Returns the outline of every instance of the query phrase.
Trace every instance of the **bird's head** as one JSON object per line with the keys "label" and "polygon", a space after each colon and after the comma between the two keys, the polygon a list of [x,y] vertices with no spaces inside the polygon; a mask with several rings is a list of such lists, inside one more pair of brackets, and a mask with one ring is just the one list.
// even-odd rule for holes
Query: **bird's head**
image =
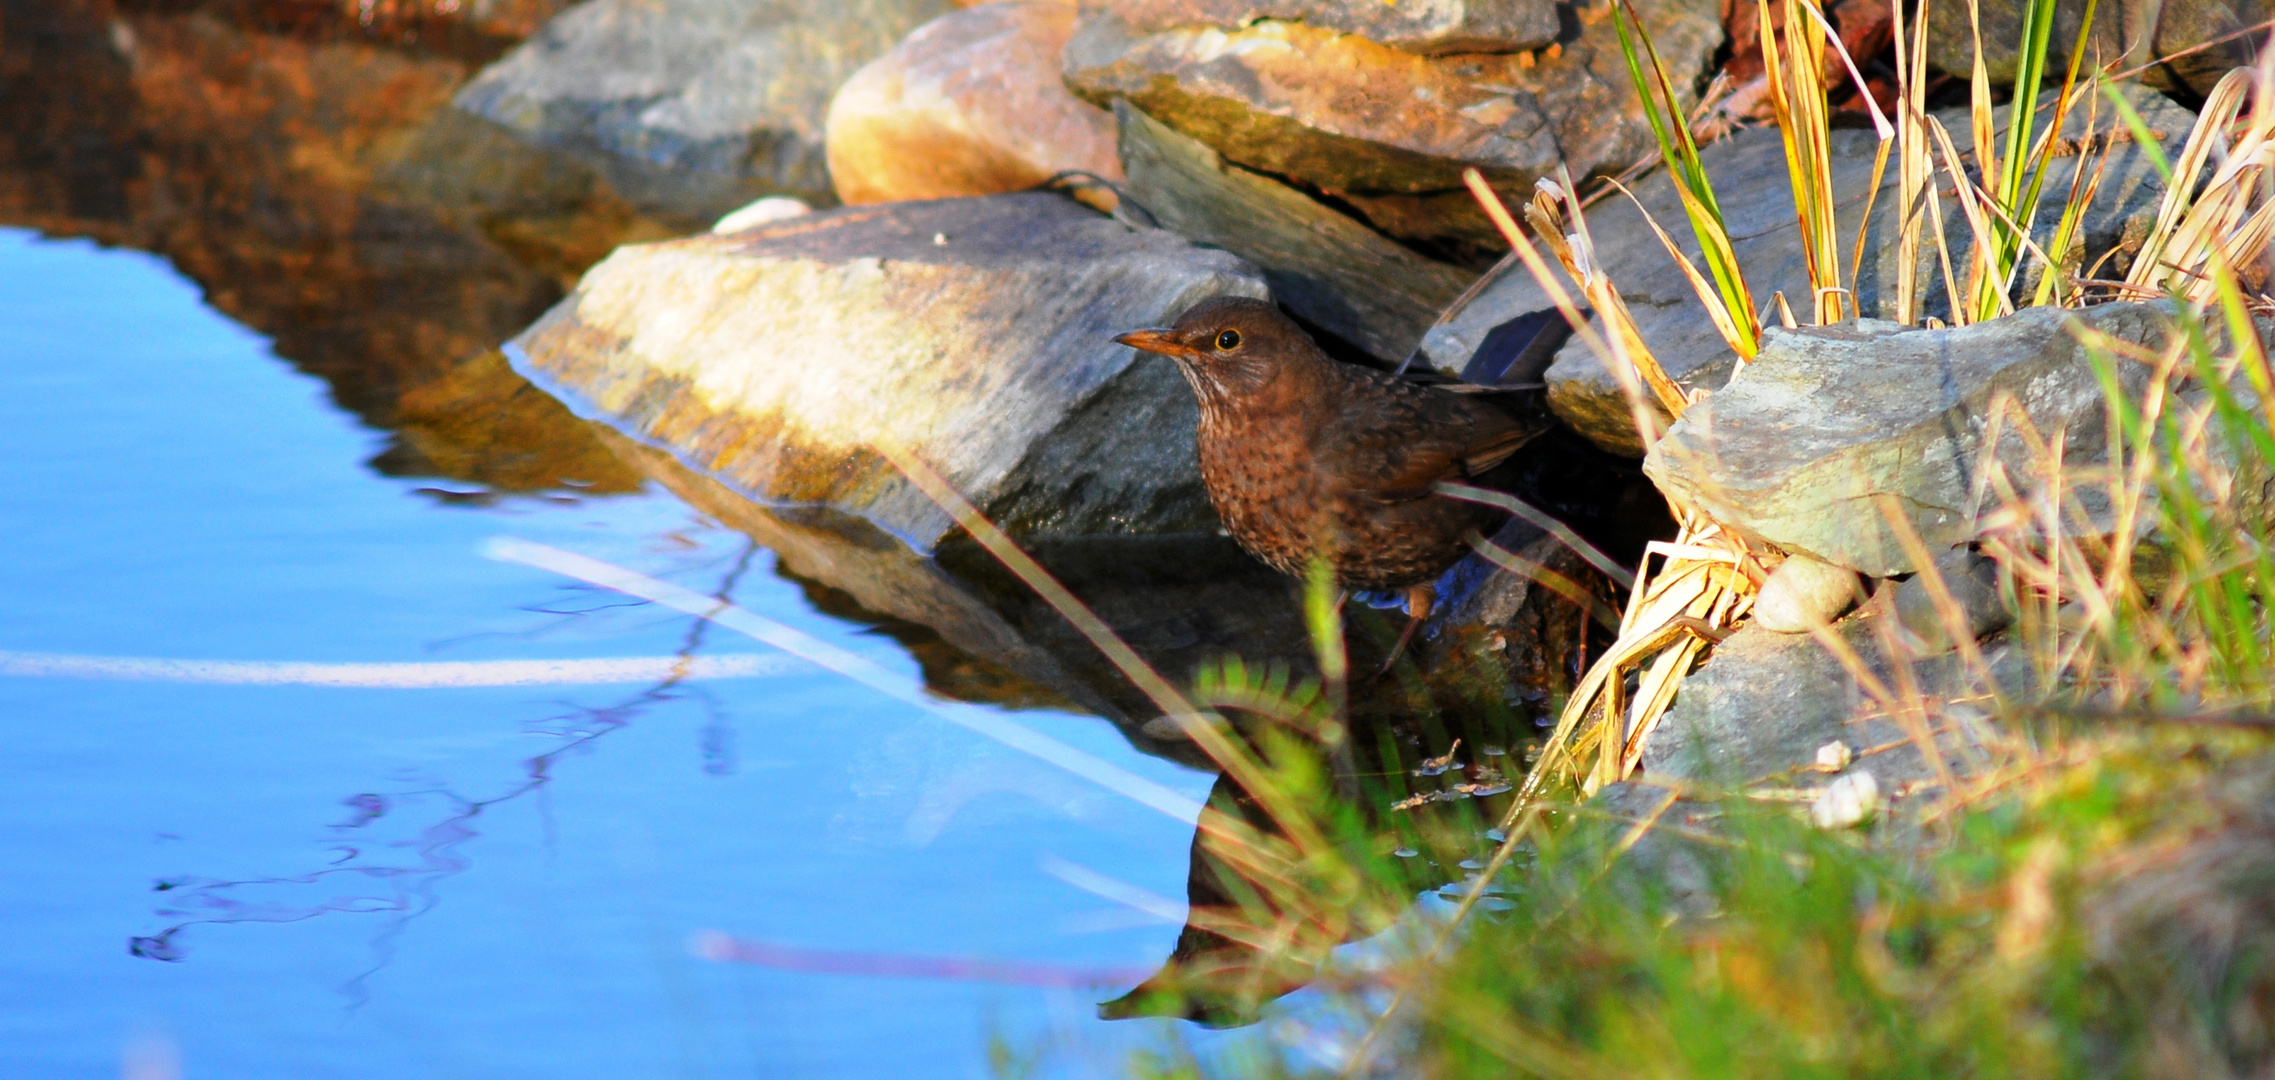
{"label": "bird's head", "polygon": [[1295,323],[1270,302],[1246,297],[1225,296],[1209,299],[1185,311],[1171,327],[1134,330],[1117,336],[1115,341],[1173,359],[1204,398],[1212,393],[1259,389],[1287,366],[1323,358],[1315,342]]}

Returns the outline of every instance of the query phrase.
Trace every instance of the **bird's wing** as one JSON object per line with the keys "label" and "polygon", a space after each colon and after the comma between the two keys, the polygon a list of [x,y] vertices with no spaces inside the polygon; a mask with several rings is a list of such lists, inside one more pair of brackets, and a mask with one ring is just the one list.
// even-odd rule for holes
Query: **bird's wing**
{"label": "bird's wing", "polygon": [[1361,389],[1330,442],[1321,446],[1321,459],[1336,462],[1344,478],[1356,488],[1389,502],[1427,497],[1436,482],[1477,475],[1501,463],[1538,433],[1489,405],[1372,372],[1356,371],[1356,381],[1373,385],[1374,393]]}
{"label": "bird's wing", "polygon": [[1473,478],[1501,464],[1543,431],[1541,427],[1522,425],[1512,421],[1508,427],[1466,448],[1461,458],[1462,472]]}

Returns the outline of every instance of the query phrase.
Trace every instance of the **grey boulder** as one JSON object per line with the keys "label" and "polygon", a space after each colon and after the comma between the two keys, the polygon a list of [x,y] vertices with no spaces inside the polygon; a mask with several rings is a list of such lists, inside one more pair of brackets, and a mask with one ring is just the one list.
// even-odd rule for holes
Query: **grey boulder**
{"label": "grey boulder", "polygon": [[[1830,742],[1846,743],[1854,760],[1844,771],[1870,771],[1881,794],[1898,798],[1941,777],[1934,758],[1885,712],[1874,710],[1851,664],[1859,664],[1885,685],[1899,665],[1907,665],[1922,694],[1947,700],[1983,692],[1982,674],[1952,654],[1922,658],[1889,648],[1886,623],[1895,618],[1884,593],[1831,628],[1855,659],[1844,662],[1812,635],[1782,634],[1747,625],[1715,647],[1702,666],[1684,679],[1675,703],[1646,740],[1641,761],[1643,780],[1687,780],[1734,786],[1779,779],[1803,787],[1826,783],[1818,754]],[[1981,750],[1979,734],[1962,721],[1939,730],[1933,749],[1946,769],[1963,776]],[[1991,677],[2009,688],[2025,684],[2024,660],[2012,650],[1993,647],[1985,657]],[[1884,747],[1880,753],[1862,755],[1864,749]]]}
{"label": "grey boulder", "polygon": [[1932,571],[1924,569],[1896,586],[1894,605],[1896,617],[1923,651],[1945,652],[1957,647],[1962,637],[1971,641],[2005,628],[2013,621],[2001,590],[1998,569],[1994,561],[1964,546],[1936,555]]}
{"label": "grey boulder", "polygon": [[788,194],[826,202],[832,198],[824,151],[825,116],[833,93],[860,67],[884,53],[914,28],[950,9],[941,0],[588,0],[549,21],[538,34],[485,70],[457,94],[455,105],[542,144],[576,151],[602,168],[612,184],[651,211],[702,224],[763,194]]}
{"label": "grey boulder", "polygon": [[1231,254],[1198,248],[1163,230],[1134,230],[1058,194],[1038,192],[815,212],[739,232],[624,247],[587,273],[577,290],[508,346],[521,371],[589,417],[672,453],[692,468],[763,504],[825,506],[866,520],[925,553],[953,531],[953,522],[874,450],[888,438],[921,458],[1014,535],[1044,537],[1213,532],[1218,526],[1197,475],[1194,398],[1170,363],[1113,342],[1116,332],[1167,322],[1188,306],[1216,295],[1268,296],[1257,270]]}
{"label": "grey boulder", "polygon": [[[2105,395],[2079,333],[2092,330],[2124,342],[2153,345],[2163,340],[2169,318],[2161,305],[2118,303],[2076,311],[2047,307],[1961,328],[1926,331],[1874,320],[1793,331],[1771,330],[1756,360],[1712,397],[1691,407],[1652,449],[1644,470],[1671,499],[1701,508],[1719,522],[1780,547],[1879,578],[1920,570],[1882,506],[1892,507],[1929,552],[1974,540],[1987,497],[1979,478],[1993,459],[2024,484],[2036,471],[2017,428],[2026,420],[2044,439],[2064,438],[2065,463],[2085,467],[2101,461],[2106,450]],[[2148,378],[2144,365],[2120,361],[2112,367],[2128,391],[2138,391]]]}

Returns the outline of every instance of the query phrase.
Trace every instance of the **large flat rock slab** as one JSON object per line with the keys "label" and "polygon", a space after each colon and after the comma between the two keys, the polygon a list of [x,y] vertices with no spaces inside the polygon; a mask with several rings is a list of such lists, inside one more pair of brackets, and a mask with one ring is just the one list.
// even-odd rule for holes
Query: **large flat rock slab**
{"label": "large flat rock slab", "polygon": [[[1707,318],[1695,291],[1646,220],[1646,210],[1698,267],[1705,265],[1671,182],[1662,171],[1636,186],[1636,200],[1614,197],[1589,210],[1588,221],[1602,265],[1627,302],[1643,338],[1672,378],[1686,387],[1718,388],[1728,379],[1736,358]],[[1717,190],[1738,259],[1758,303],[1768,304],[1777,291],[1806,319],[1811,295],[1780,135],[1763,127],[1703,148],[1700,156]],[[2040,244],[2050,244],[2076,169],[2101,170],[2095,199],[2081,220],[2082,243],[2064,261],[2083,268],[2115,249],[2096,276],[2119,278],[2152,224],[2164,188],[2147,155],[2129,137],[2106,143],[2108,153],[2070,154],[2053,158],[2033,232]],[[1876,197],[1870,188],[1877,141],[1869,129],[1832,131],[1832,178],[1844,258],[1871,208],[1866,258],[1852,287],[1864,315],[1887,319],[1897,312],[1895,168],[1889,167]],[[1643,449],[1620,386],[1584,343],[1576,339],[1562,347],[1547,375],[1550,405],[1564,421],[1607,450],[1640,458]],[[1442,371],[1459,372],[1495,327],[1554,306],[1523,267],[1516,267],[1423,341],[1425,360]],[[2196,118],[2164,97],[2135,87],[2128,97],[2170,156],[2176,154]],[[1914,286],[1922,314],[1944,317],[1948,307],[1932,234],[1923,237],[1923,266]],[[1964,272],[1972,238],[1956,205],[1946,197],[1943,208],[1952,265]],[[1969,120],[1963,110],[1938,113],[1956,145],[1969,144]],[[2008,112],[2003,106],[1993,116],[2002,136]],[[2073,114],[2071,130],[2083,129],[2083,105]]]}
{"label": "large flat rock slab", "polygon": [[579,409],[765,504],[824,506],[865,519],[921,551],[930,551],[954,524],[872,449],[879,439],[897,439],[1015,535],[1049,537],[1214,532],[1218,526],[1199,480],[1194,448],[1197,406],[1172,364],[1112,342],[1115,332],[1168,322],[1188,306],[1215,295],[1268,296],[1259,272],[1232,254],[1197,247],[1163,230],[1133,230],[1060,195],[1042,192],[831,210],[724,236],[710,235],[622,248],[588,273],[576,291],[511,343],[522,371]]}
{"label": "large flat rock slab", "polygon": [[[1958,329],[1927,330],[1868,320],[1832,327],[1771,331],[1755,361],[1718,393],[1687,411],[1652,449],[1644,470],[1671,498],[1698,506],[1722,523],[1779,546],[1876,577],[1919,571],[1879,504],[1892,499],[1931,553],[1974,539],[1986,497],[1977,479],[1993,457],[2019,479],[2035,474],[2017,427],[2024,417],[2043,439],[2063,438],[2065,460],[2091,466],[2106,456],[2106,398],[2079,335],[2092,330],[2134,344],[2159,344],[2169,324],[2163,306],[2122,302],[2076,311],[2043,307]],[[2130,391],[2146,383],[2146,366],[2118,359],[2114,369]]]}
{"label": "large flat rock slab", "polygon": [[457,106],[539,143],[583,154],[644,208],[702,224],[761,195],[783,193],[815,201],[832,199],[824,149],[824,121],[832,95],[861,66],[882,55],[914,28],[950,10],[942,0],[588,0],[548,22],[538,34],[484,71],[456,95]]}

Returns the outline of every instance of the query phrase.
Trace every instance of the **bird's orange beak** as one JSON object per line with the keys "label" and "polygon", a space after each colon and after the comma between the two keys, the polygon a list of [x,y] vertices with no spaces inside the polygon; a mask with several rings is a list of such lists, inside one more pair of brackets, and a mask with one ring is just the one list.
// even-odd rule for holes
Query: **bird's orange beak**
{"label": "bird's orange beak", "polygon": [[1173,331],[1166,328],[1145,328],[1117,335],[1113,340],[1137,349],[1169,356],[1190,356],[1193,351],[1173,336]]}

